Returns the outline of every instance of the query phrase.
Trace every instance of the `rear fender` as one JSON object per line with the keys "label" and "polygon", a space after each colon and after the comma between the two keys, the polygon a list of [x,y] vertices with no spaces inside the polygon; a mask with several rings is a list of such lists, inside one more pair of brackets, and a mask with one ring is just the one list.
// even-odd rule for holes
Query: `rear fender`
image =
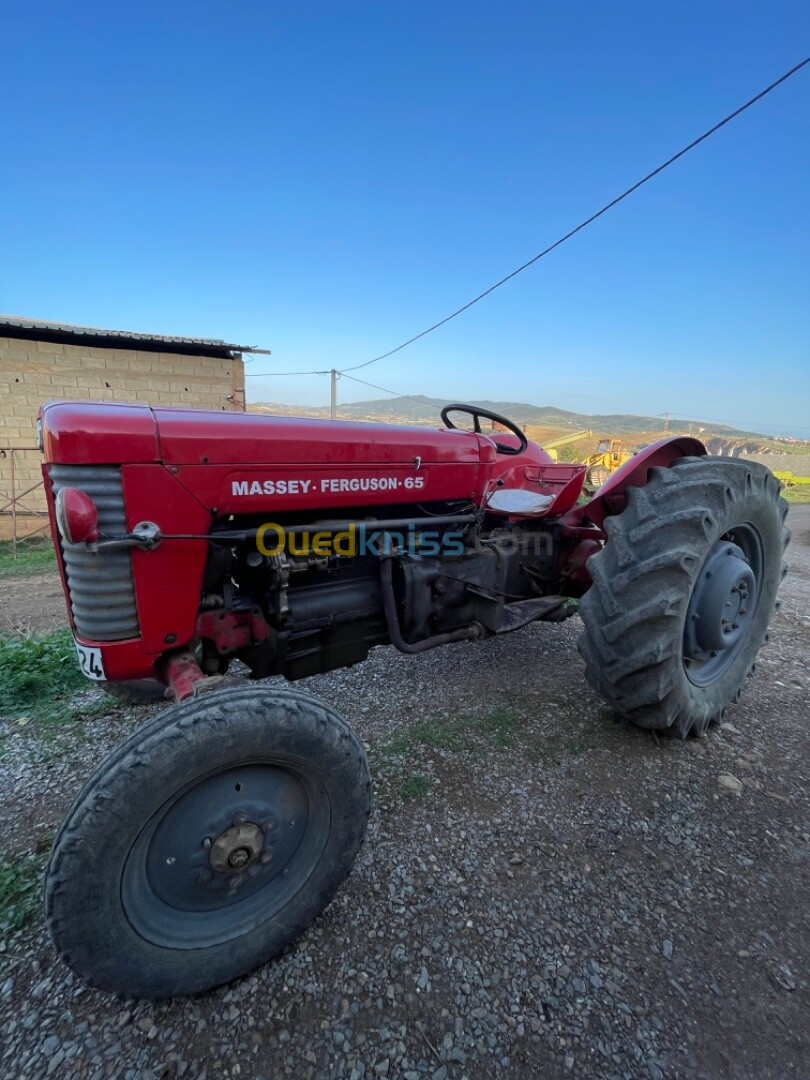
{"label": "rear fender", "polygon": [[626,490],[631,487],[642,487],[647,483],[650,470],[655,467],[668,467],[681,458],[705,456],[707,452],[705,447],[699,440],[685,436],[676,436],[662,439],[646,447],[630,459],[615,472],[587,504],[574,507],[562,520],[565,525],[580,526],[586,519],[601,528],[606,517],[621,513],[626,504]]}

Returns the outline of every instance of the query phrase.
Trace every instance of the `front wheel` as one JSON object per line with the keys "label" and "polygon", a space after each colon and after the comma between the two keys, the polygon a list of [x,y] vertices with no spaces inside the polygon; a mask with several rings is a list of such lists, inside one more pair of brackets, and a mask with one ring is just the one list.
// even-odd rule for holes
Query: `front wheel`
{"label": "front wheel", "polygon": [[646,486],[628,488],[626,509],[604,520],[608,543],[587,562],[593,583],[579,605],[585,628],[579,643],[589,681],[617,711],[643,728],[668,729],[684,738],[691,730],[702,735],[709,723],[720,718],[727,703],[738,700],[741,688],[765,639],[780,582],[786,570],[782,557],[790,535],[783,525],[789,505],[779,496],[780,485],[765,466],[738,459],[710,457],[683,460],[668,468],[653,468]]}
{"label": "front wheel", "polygon": [[74,803],[56,839],[45,881],[46,921],[60,956],[79,976],[100,989],[150,998],[196,993],[234,979],[281,952],[325,908],[348,873],[364,838],[370,807],[370,780],[362,747],[345,721],[328,706],[298,691],[243,689],[219,691],[182,703],[144,726],[103,762]]}

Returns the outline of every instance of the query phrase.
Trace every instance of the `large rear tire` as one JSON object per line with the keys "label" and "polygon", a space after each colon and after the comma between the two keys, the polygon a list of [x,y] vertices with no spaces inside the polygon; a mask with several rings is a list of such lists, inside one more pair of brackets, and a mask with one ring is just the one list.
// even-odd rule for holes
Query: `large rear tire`
{"label": "large rear tire", "polygon": [[347,724],[334,710],[310,696],[296,691],[239,688],[214,692],[164,711],[121,745],[97,770],[73,804],[56,839],[45,878],[46,922],[61,958],[84,980],[101,989],[151,998],[197,993],[233,979],[275,956],[305,930],[330,901],[350,869],[364,837],[370,808],[370,782],[363,749]]}
{"label": "large rear tire", "polygon": [[653,468],[646,486],[629,488],[624,512],[606,519],[607,544],[587,562],[593,583],[579,605],[585,628],[579,642],[589,682],[618,712],[641,727],[670,731],[684,738],[691,730],[700,735],[738,696],[766,636],[780,581],[787,570],[782,557],[790,535],[784,525],[788,504],[779,496],[780,484],[765,466],[738,459],[710,457],[685,459],[668,468]]}

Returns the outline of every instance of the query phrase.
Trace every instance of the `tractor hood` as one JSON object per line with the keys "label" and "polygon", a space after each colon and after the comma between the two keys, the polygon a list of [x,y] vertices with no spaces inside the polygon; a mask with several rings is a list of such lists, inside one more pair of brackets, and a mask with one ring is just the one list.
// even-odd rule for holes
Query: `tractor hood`
{"label": "tractor hood", "polygon": [[155,419],[149,406],[133,404],[62,401],[46,404],[40,408],[41,444],[46,463],[93,465],[115,465],[132,462],[143,463],[155,463],[159,461],[159,447]]}
{"label": "tractor hood", "polygon": [[57,402],[44,405],[40,411],[44,456],[48,463],[114,465],[162,463],[169,466],[222,465],[411,464],[417,457],[423,463],[478,463],[494,461],[495,449],[487,438],[462,432],[422,427],[350,422],[234,412],[154,407],[136,404],[112,403]]}
{"label": "tractor hood", "polygon": [[244,413],[154,408],[162,460],[166,465],[216,464],[264,465],[285,464],[385,464],[410,463],[418,456],[423,463],[458,462],[480,462],[481,442],[468,434],[439,429]]}

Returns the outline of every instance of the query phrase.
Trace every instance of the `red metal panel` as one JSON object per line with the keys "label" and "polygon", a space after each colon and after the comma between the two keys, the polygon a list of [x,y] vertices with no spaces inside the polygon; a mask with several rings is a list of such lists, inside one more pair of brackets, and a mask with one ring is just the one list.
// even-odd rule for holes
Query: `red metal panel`
{"label": "red metal panel", "polygon": [[574,507],[566,517],[566,523],[574,525],[586,518],[600,527],[606,517],[621,512],[625,505],[625,492],[628,487],[640,487],[647,483],[650,469],[654,467],[669,467],[680,458],[691,456],[705,456],[707,452],[700,440],[684,436],[676,436],[662,439],[648,446],[626,462],[605,483],[590,502],[581,507]]}
{"label": "red metal panel", "polygon": [[124,462],[154,462],[159,460],[156,425],[151,409],[146,405],[109,403],[88,403],[67,401],[44,404],[41,408],[39,415],[42,422],[45,462],[71,464],[116,465]]}
{"label": "red metal panel", "polygon": [[[144,650],[149,654],[185,645],[194,635],[208,545],[206,540],[166,540],[153,551],[133,550],[132,561],[136,600]],[[124,465],[122,472],[127,527],[129,531],[141,521],[155,521],[163,533],[208,533],[211,517],[204,507],[190,495],[170,472],[160,465]]]}
{"label": "red metal panel", "polygon": [[420,465],[418,469],[411,463],[400,465],[310,465],[234,467],[230,466],[175,466],[177,480],[208,508],[216,508],[217,514],[267,513],[269,521],[276,515],[316,510],[326,515],[345,507],[374,506],[438,500],[478,499],[488,468],[472,463]]}
{"label": "red metal panel", "polygon": [[333,421],[294,417],[218,411],[154,408],[158,426],[162,460],[168,464],[245,464],[387,464],[412,462],[418,457],[424,462],[479,462],[481,454],[479,439],[467,433],[424,427]]}
{"label": "red metal panel", "polygon": [[[154,664],[160,659],[161,653],[147,654],[144,650],[142,639],[133,639],[125,641],[100,644],[88,641],[82,643],[89,645],[98,646],[102,653],[104,668],[107,678],[111,682],[144,678],[157,677]],[[165,645],[161,651],[165,653]]]}

